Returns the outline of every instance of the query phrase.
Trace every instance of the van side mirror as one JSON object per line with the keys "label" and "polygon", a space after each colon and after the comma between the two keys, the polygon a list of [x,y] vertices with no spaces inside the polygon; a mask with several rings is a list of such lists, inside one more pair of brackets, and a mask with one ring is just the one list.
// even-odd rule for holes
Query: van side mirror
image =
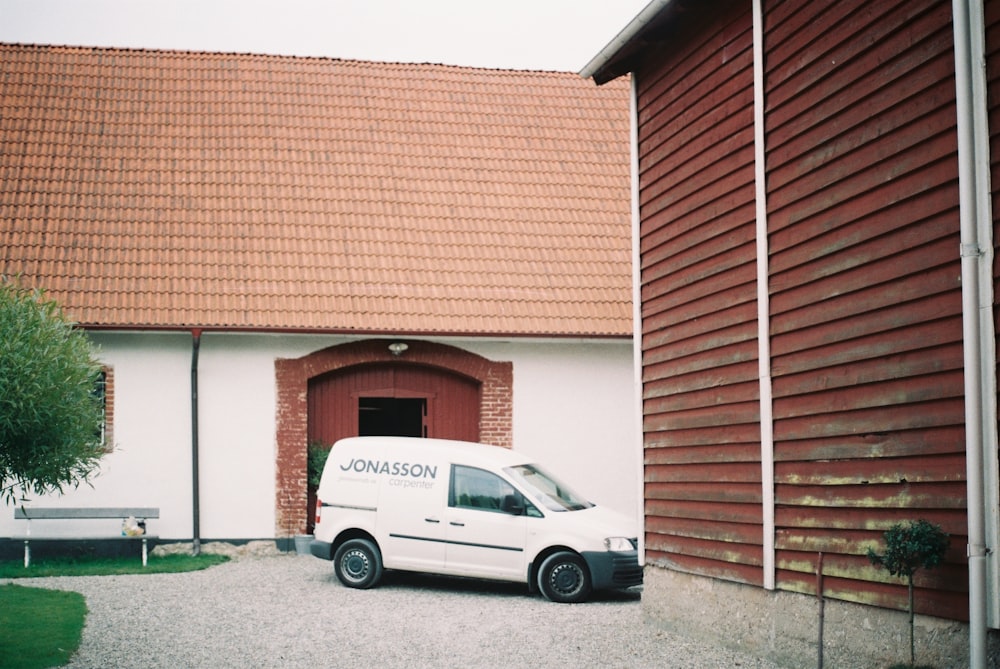
{"label": "van side mirror", "polygon": [[513,515],[523,515],[525,511],[524,503],[515,495],[507,495],[503,497],[501,505],[501,511]]}

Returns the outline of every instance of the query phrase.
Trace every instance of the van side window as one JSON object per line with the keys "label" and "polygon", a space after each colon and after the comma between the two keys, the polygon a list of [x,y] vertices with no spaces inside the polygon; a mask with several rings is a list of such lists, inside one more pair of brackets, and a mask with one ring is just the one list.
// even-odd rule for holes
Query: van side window
{"label": "van side window", "polygon": [[535,508],[517,491],[506,481],[492,473],[481,469],[453,464],[448,506],[520,515],[541,516]]}

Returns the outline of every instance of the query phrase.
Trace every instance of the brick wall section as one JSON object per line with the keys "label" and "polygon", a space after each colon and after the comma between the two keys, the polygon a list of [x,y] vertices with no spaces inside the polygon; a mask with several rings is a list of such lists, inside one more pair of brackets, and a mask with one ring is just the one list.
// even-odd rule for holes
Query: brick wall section
{"label": "brick wall section", "polygon": [[509,363],[505,366],[495,369],[490,369],[482,382],[483,388],[481,396],[480,419],[480,441],[501,446],[512,449],[512,367]]}
{"label": "brick wall section", "polygon": [[[306,456],[308,434],[307,397],[309,379],[333,371],[363,364],[392,362],[397,359],[388,351],[388,340],[367,340],[332,347],[295,359],[278,359],[275,364],[277,393],[276,439],[277,443],[276,470],[276,537],[286,537],[305,532],[307,515],[313,511],[307,508]],[[409,364],[418,363],[466,376],[481,384],[480,440],[508,448],[512,447],[512,411],[513,367],[511,362],[495,362],[455,347],[423,341],[407,341],[409,349],[403,354]]]}
{"label": "brick wall section", "polygon": [[106,452],[110,453],[114,451],[114,411],[115,401],[114,370],[112,366],[104,365],[103,370],[105,376],[104,383],[104,448]]}
{"label": "brick wall section", "polygon": [[307,397],[308,377],[304,375],[303,365],[297,360],[276,360],[277,409],[276,434],[277,447],[276,462],[277,479],[276,484],[276,536],[285,537],[304,532],[307,490],[306,452],[307,436]]}

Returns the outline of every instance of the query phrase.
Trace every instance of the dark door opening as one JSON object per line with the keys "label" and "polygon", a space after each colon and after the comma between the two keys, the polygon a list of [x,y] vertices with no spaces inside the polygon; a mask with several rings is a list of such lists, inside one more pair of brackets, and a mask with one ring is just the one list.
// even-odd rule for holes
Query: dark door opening
{"label": "dark door opening", "polygon": [[395,436],[426,437],[425,419],[427,412],[427,398],[360,397],[359,401],[358,422],[358,436]]}

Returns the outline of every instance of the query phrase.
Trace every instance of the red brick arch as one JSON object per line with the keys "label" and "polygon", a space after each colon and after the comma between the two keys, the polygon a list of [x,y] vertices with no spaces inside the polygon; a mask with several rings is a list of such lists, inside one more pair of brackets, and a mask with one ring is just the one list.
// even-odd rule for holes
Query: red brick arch
{"label": "red brick arch", "polygon": [[[307,518],[306,456],[308,435],[308,384],[310,379],[337,370],[365,363],[390,362],[397,360],[388,350],[389,340],[378,339],[355,342],[330,347],[296,359],[280,359],[276,361],[277,419],[276,537],[288,537],[305,531]],[[408,362],[434,367],[474,379],[481,384],[480,437],[482,441],[510,448],[512,444],[512,362],[495,362],[456,347],[424,341],[407,341],[408,348],[404,354]]]}

